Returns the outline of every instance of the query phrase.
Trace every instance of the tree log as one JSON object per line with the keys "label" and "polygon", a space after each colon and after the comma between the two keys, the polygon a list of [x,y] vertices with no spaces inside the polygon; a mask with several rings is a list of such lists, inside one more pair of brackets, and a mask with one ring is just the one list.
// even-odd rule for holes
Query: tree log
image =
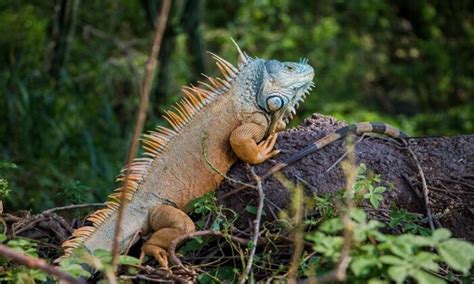
{"label": "tree log", "polygon": [[[395,207],[426,215],[426,206],[430,207],[436,225],[451,229],[455,236],[474,241],[474,218],[473,214],[474,196],[474,135],[464,135],[453,137],[415,137],[408,139],[408,144],[417,158],[427,182],[429,204],[425,204],[420,174],[413,156],[404,144],[383,136],[354,137],[356,163],[365,163],[369,172],[380,175],[383,185],[392,184],[394,188],[387,191],[379,208],[375,211],[384,213],[387,218],[391,208]],[[333,193],[345,187],[346,178],[338,161],[347,151],[344,141],[337,141],[289,166],[281,171],[290,181],[303,183],[306,195]],[[279,162],[325,135],[339,129],[347,124],[330,117],[314,114],[298,127],[281,133],[276,147],[283,151],[272,161],[268,161],[255,167],[256,175],[263,175],[275,162]],[[242,185],[226,180],[220,187],[217,194],[219,203],[242,214],[239,223],[247,226],[253,217],[244,210],[248,204],[255,205],[258,199],[255,190],[251,188],[242,189]],[[278,211],[286,207],[291,197],[288,190],[274,176],[262,181],[266,197],[265,206],[268,218],[275,217]],[[253,180],[244,164],[240,162],[233,166],[227,176],[250,184]],[[367,203],[363,207],[370,207]]]}

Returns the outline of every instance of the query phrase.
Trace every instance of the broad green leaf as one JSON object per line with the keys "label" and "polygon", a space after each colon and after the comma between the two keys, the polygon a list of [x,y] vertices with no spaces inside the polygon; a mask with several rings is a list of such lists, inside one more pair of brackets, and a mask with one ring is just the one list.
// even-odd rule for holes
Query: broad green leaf
{"label": "broad green leaf", "polygon": [[474,246],[470,243],[465,241],[454,239],[449,240],[445,241],[438,245],[437,249],[443,261],[447,263],[451,267],[456,270],[460,271],[466,274],[470,269],[474,260]]}
{"label": "broad green leaf", "polygon": [[452,234],[451,233],[448,229],[442,228],[438,229],[437,228],[434,232],[433,230],[432,237],[433,241],[438,242],[446,240],[450,238]]}
{"label": "broad green leaf", "polygon": [[322,225],[318,228],[323,232],[330,233],[336,233],[342,231],[344,227],[340,219],[341,218],[333,218],[321,224]]}
{"label": "broad green leaf", "polygon": [[120,255],[118,260],[119,264],[124,265],[136,265],[140,264],[140,260],[134,257],[126,255]]}
{"label": "broad green leaf", "polygon": [[395,256],[387,255],[379,257],[381,258],[378,259],[383,263],[391,265],[401,265],[405,264],[405,261],[402,259]]}
{"label": "broad green leaf", "polygon": [[443,284],[446,282],[445,281],[433,275],[421,270],[415,270],[410,273],[410,274],[417,282],[419,284]]}
{"label": "broad green leaf", "polygon": [[364,210],[363,210],[359,208],[354,208],[356,209],[351,210],[350,214],[351,218],[355,220],[356,222],[361,223],[365,223],[367,219],[367,215]]}
{"label": "broad green leaf", "polygon": [[63,266],[63,261],[61,264],[61,270],[70,274],[76,277],[80,277],[87,278],[91,277],[91,273],[78,264],[73,264],[73,263],[66,265]]}
{"label": "broad green leaf", "polygon": [[415,265],[431,271],[435,271],[435,272],[439,270],[439,266],[438,265],[435,261],[438,257],[438,256],[432,253],[426,252],[420,252],[414,257],[413,261]]}
{"label": "broad green leaf", "polygon": [[356,258],[351,262],[350,267],[354,275],[358,276],[367,274],[370,271],[371,267],[375,266],[377,263],[377,259],[374,258],[370,256],[362,256]]}
{"label": "broad green leaf", "polygon": [[393,280],[397,283],[403,283],[403,282],[406,278],[408,275],[408,270],[406,267],[400,266],[392,266],[387,270],[388,274],[392,280]]}
{"label": "broad green leaf", "polygon": [[378,208],[380,205],[380,201],[384,199],[383,198],[381,195],[376,194],[372,194],[369,199],[371,204],[374,208]]}

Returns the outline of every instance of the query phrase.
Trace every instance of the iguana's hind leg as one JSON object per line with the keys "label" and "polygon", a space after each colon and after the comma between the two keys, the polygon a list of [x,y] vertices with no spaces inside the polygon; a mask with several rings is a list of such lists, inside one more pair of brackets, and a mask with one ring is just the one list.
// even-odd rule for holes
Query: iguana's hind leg
{"label": "iguana's hind leg", "polygon": [[154,232],[145,243],[141,249],[146,255],[153,256],[163,267],[168,268],[168,257],[167,250],[172,240],[182,235],[195,231],[195,225],[188,215],[182,211],[170,205],[160,204],[150,209],[149,216],[149,226]]}

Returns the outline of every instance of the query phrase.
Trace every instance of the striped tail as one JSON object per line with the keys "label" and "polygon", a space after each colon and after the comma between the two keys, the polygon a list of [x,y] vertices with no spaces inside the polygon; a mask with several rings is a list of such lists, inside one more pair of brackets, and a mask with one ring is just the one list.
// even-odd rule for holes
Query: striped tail
{"label": "striped tail", "polygon": [[397,139],[402,139],[410,137],[406,134],[393,126],[384,123],[376,122],[362,122],[343,127],[307,146],[295,154],[285,159],[271,168],[269,170],[262,178],[266,178],[287,166],[290,165],[304,157],[315,152],[336,141],[346,137],[351,134],[358,135],[368,133],[376,133],[385,135]]}

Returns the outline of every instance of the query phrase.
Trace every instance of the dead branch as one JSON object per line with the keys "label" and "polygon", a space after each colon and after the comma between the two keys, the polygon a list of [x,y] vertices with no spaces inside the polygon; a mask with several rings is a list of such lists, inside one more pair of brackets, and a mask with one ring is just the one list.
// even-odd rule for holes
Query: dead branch
{"label": "dead branch", "polygon": [[413,150],[411,148],[408,141],[404,140],[403,140],[406,147],[409,152],[410,153],[417,168],[421,179],[422,184],[424,203],[425,201],[426,212],[430,228],[432,230],[436,229],[434,224],[431,210],[431,206],[429,198],[429,191],[427,185],[425,176],[423,170],[417,157]]}
{"label": "dead branch", "polygon": [[44,211],[43,210],[42,214],[47,214],[59,211],[69,210],[82,208],[95,207],[103,207],[106,205],[103,203],[87,203],[85,204],[74,204],[66,206],[52,208]]}
{"label": "dead branch", "polygon": [[77,279],[70,275],[57,269],[57,268],[49,264],[45,260],[38,258],[36,258],[22,254],[4,245],[0,245],[0,254],[7,258],[12,260],[17,263],[28,267],[41,270],[60,279],[67,281],[67,283],[80,284],[84,284],[87,282],[82,279]]}
{"label": "dead branch", "polygon": [[[157,21],[154,40],[145,69],[145,73],[142,84],[139,108],[137,114],[132,140],[128,151],[127,158],[125,178],[123,188],[127,188],[129,183],[130,167],[129,167],[137,153],[139,143],[138,139],[142,132],[148,106],[150,92],[157,63],[157,56],[159,52],[168,16],[170,5],[170,0],[163,0],[160,13],[158,20]],[[112,264],[116,267],[120,251],[119,243],[120,233],[120,229],[122,225],[124,213],[127,205],[126,196],[126,190],[121,190],[120,201],[114,233],[112,256]]]}
{"label": "dead branch", "polygon": [[259,176],[257,176],[253,167],[248,166],[250,172],[254,179],[256,183],[256,187],[258,191],[259,199],[256,217],[254,221],[254,234],[252,243],[252,247],[249,255],[248,260],[245,271],[240,280],[240,283],[245,283],[250,273],[256,249],[260,234],[260,227],[263,210],[265,195],[263,191],[262,184]]}

